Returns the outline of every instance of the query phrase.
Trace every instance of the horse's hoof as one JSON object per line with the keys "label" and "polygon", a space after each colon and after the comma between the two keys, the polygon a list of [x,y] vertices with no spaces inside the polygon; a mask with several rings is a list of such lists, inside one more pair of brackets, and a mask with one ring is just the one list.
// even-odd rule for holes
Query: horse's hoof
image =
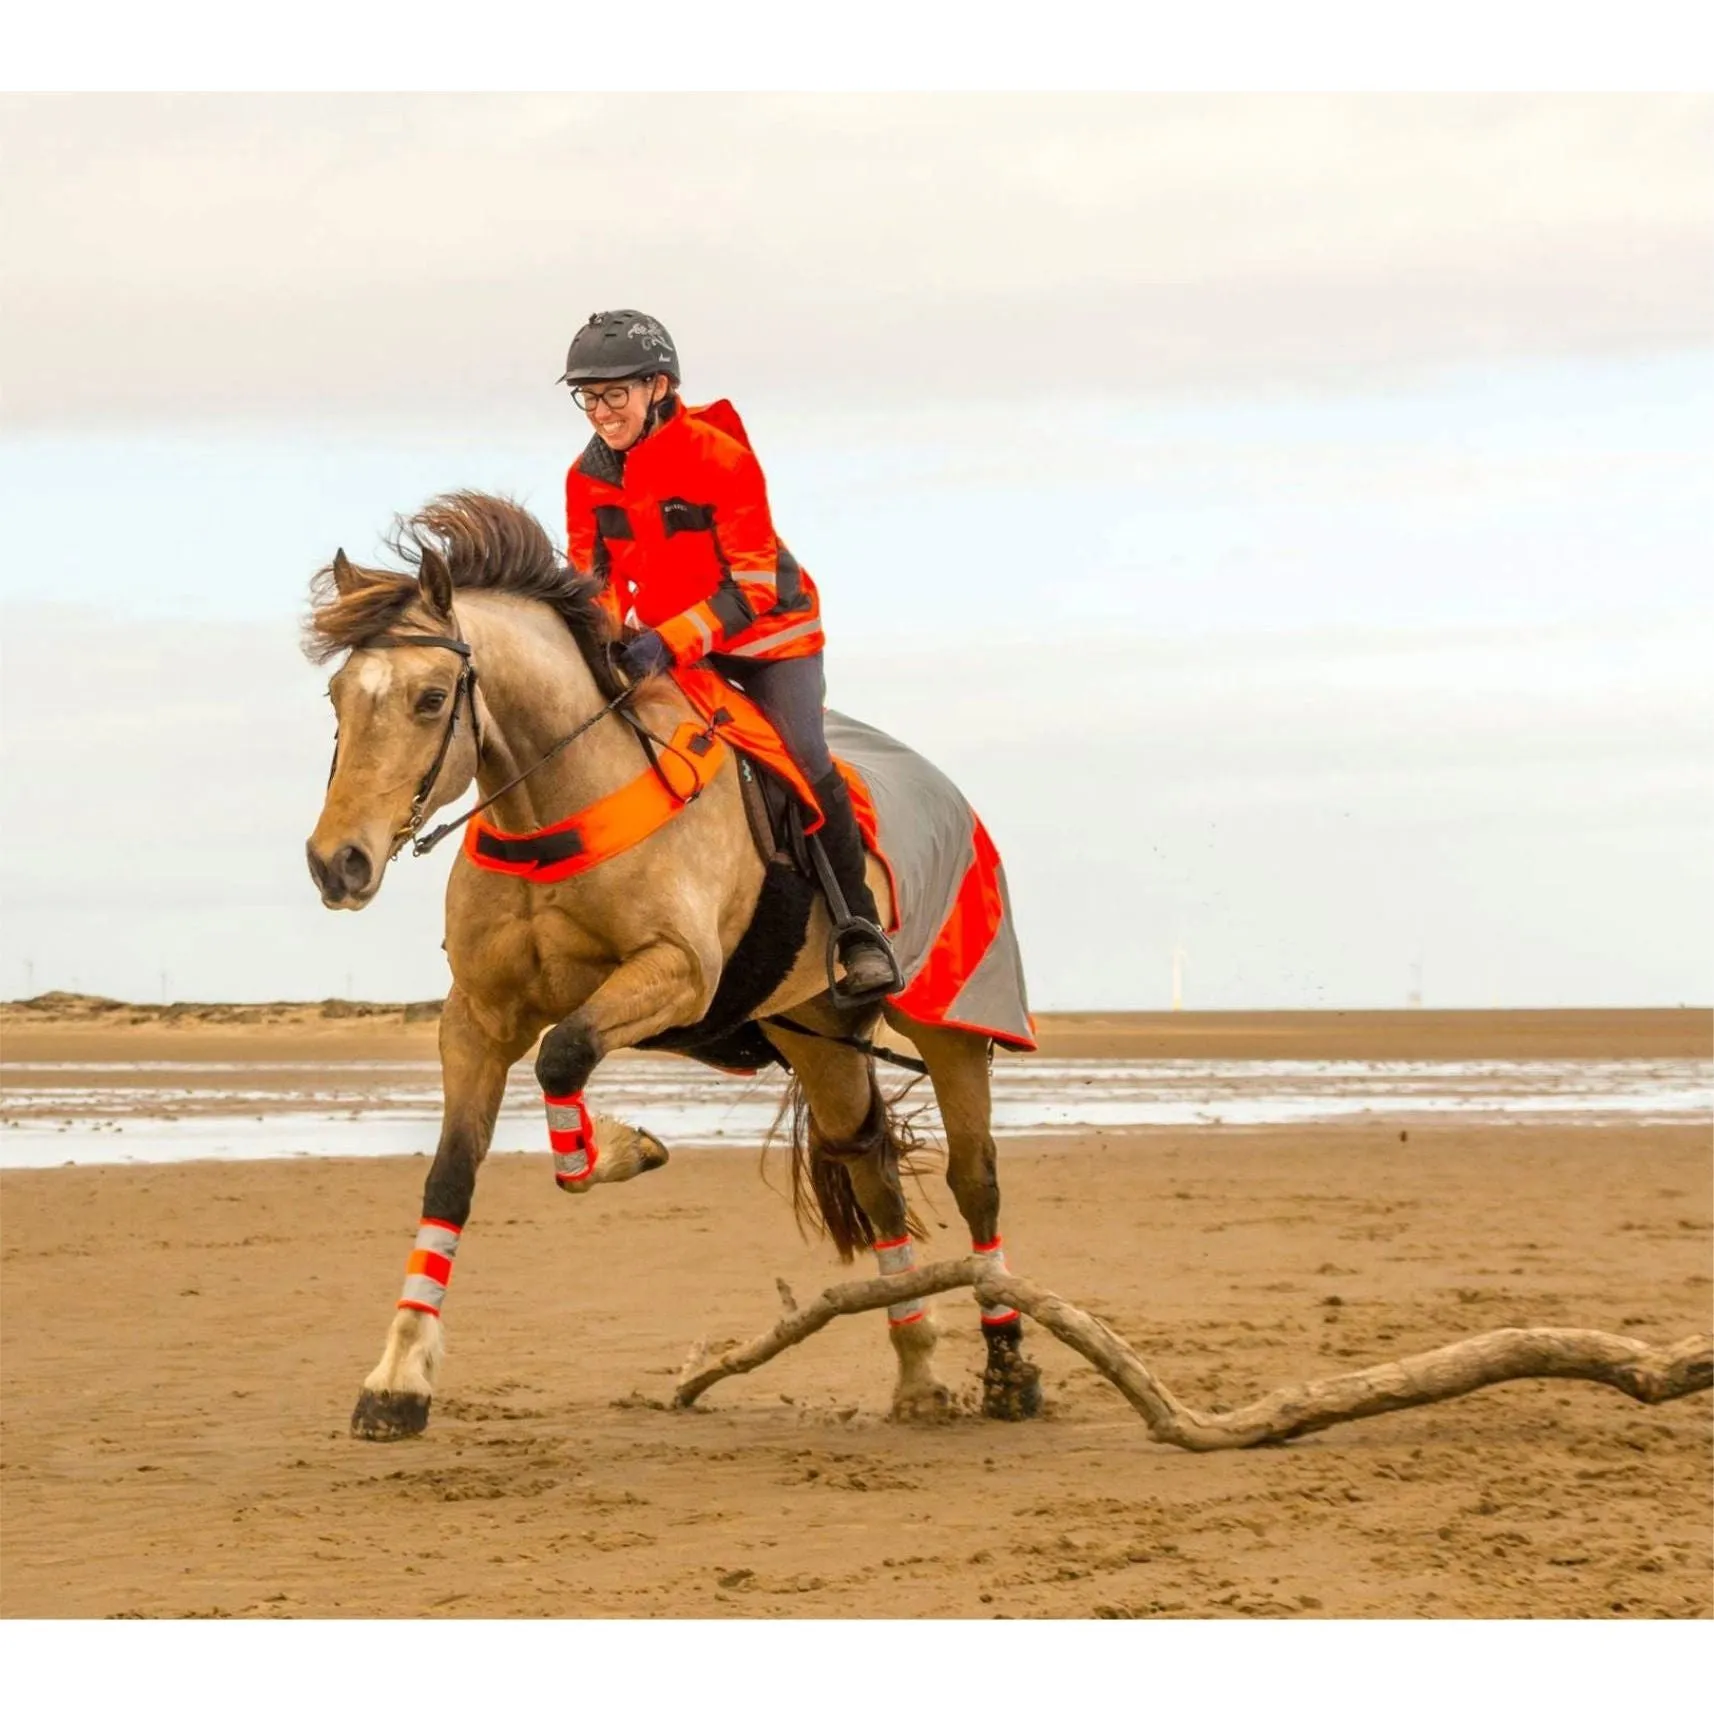
{"label": "horse's hoof", "polygon": [[950,1421],[956,1413],[953,1399],[949,1389],[943,1385],[936,1383],[910,1392],[896,1394],[890,1414],[892,1421],[911,1424],[938,1424]]}
{"label": "horse's hoof", "polygon": [[365,1390],[361,1392],[351,1417],[350,1432],[353,1437],[373,1441],[390,1441],[421,1435],[427,1427],[431,1400],[427,1395]]}
{"label": "horse's hoof", "polygon": [[1023,1356],[1019,1347],[1019,1331],[998,1330],[988,1336],[988,1359],[983,1375],[982,1414],[992,1420],[1021,1421],[1039,1417],[1043,1407],[1039,1368]]}
{"label": "horse's hoof", "polygon": [[1043,1403],[1039,1372],[1033,1365],[1027,1365],[1028,1373],[997,1386],[984,1384],[981,1414],[990,1419],[1013,1422],[1034,1419],[1041,1414]]}
{"label": "horse's hoof", "polygon": [[588,1176],[578,1180],[557,1179],[560,1189],[573,1194],[583,1194],[597,1184],[621,1183],[669,1164],[667,1147],[651,1134],[601,1114],[596,1114],[596,1166]]}

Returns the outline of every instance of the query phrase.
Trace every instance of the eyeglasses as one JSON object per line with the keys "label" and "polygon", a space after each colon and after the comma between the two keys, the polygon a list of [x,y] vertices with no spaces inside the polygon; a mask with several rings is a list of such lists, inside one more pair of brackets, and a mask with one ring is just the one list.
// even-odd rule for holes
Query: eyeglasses
{"label": "eyeglasses", "polygon": [[575,386],[571,388],[571,397],[578,408],[585,412],[592,411],[598,402],[613,410],[621,409],[627,404],[633,387],[652,387],[653,376],[621,382],[613,383],[597,388]]}

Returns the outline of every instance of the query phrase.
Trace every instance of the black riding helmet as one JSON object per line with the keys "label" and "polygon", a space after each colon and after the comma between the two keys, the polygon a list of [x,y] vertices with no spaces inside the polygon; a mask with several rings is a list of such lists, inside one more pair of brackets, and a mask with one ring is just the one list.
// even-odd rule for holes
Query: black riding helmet
{"label": "black riding helmet", "polygon": [[643,312],[626,309],[592,314],[574,337],[569,349],[565,373],[559,379],[562,384],[625,380],[645,375],[666,374],[676,386],[681,380],[678,357],[671,337],[661,323]]}

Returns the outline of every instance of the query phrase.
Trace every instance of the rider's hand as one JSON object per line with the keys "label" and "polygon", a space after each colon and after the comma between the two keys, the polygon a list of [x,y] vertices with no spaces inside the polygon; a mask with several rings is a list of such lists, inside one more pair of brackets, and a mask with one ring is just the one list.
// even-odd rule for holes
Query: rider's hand
{"label": "rider's hand", "polygon": [[666,670],[672,664],[672,657],[669,649],[658,631],[651,629],[642,632],[623,646],[619,653],[619,663],[630,680],[637,681]]}

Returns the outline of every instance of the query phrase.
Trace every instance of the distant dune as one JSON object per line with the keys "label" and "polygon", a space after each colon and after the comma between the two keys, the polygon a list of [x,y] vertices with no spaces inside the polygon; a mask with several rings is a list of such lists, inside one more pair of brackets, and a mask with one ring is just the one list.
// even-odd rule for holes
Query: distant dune
{"label": "distant dune", "polygon": [[[1261,1059],[1407,1059],[1714,1058],[1714,1009],[1682,1007],[1643,1009],[1149,1012],[1108,1011],[1037,1014],[1041,1049],[1055,1057]],[[331,998],[320,1002],[138,1004],[56,991],[22,1001],[0,1003],[0,1056],[19,1061],[157,1058],[432,1058],[441,1001],[377,1002]]]}

